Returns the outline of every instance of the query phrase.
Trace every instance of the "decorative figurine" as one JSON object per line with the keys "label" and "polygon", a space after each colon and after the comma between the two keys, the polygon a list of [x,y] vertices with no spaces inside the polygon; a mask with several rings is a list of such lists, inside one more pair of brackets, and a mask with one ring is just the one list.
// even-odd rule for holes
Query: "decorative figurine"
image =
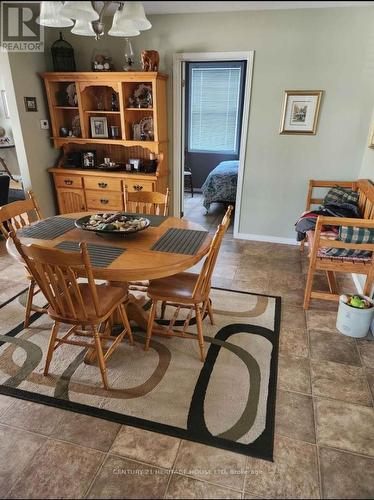
{"label": "decorative figurine", "polygon": [[159,67],[159,54],[157,51],[153,50],[145,50],[141,52],[141,57],[142,71],[147,72],[151,71],[153,72],[157,72]]}

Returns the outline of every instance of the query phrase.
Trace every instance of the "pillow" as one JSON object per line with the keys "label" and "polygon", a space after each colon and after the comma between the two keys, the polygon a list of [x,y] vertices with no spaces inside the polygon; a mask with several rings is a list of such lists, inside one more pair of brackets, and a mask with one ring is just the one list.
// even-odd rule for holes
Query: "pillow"
{"label": "pillow", "polygon": [[340,204],[347,203],[352,204],[357,206],[359,198],[359,193],[350,189],[337,186],[335,186],[329,190],[324,199],[323,205],[330,204]]}
{"label": "pillow", "polygon": [[[341,226],[339,229],[339,234],[337,240],[347,243],[374,243],[374,229],[368,229],[364,228],[352,227]],[[326,256],[341,257],[371,257],[372,251],[351,249],[337,248],[327,248],[324,253]]]}

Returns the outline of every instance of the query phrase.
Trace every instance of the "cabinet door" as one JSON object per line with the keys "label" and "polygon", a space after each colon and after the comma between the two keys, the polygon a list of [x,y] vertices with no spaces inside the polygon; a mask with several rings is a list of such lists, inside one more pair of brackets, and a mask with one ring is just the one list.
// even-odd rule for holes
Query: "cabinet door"
{"label": "cabinet door", "polygon": [[57,192],[59,209],[60,214],[79,212],[86,211],[86,205],[84,195],[84,191],[79,189],[63,189],[59,188]]}

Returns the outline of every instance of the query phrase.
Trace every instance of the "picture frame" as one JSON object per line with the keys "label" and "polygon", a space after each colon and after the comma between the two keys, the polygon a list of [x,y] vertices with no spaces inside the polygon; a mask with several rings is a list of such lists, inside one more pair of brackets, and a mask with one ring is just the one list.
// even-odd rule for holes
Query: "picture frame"
{"label": "picture frame", "polygon": [[1,90],[1,96],[4,113],[4,115],[6,119],[10,119],[10,113],[7,98],[6,90]]}
{"label": "picture frame", "polygon": [[370,135],[368,147],[372,148],[373,150],[374,148],[374,125],[373,123],[370,133]]}
{"label": "picture frame", "polygon": [[141,159],[129,159],[128,162],[132,165],[133,169],[137,171],[139,170],[140,160]]}
{"label": "picture frame", "polygon": [[85,151],[81,151],[81,167],[84,168],[95,168],[96,166],[96,151],[94,150],[89,150]]}
{"label": "picture frame", "polygon": [[91,137],[94,138],[108,138],[108,127],[107,118],[105,117],[90,117],[91,133]]}
{"label": "picture frame", "polygon": [[37,102],[36,97],[24,97],[25,108],[26,112],[37,112]]}
{"label": "picture frame", "polygon": [[285,92],[279,133],[282,134],[307,135],[315,135],[316,133],[320,107],[323,93],[323,90],[286,90]]}

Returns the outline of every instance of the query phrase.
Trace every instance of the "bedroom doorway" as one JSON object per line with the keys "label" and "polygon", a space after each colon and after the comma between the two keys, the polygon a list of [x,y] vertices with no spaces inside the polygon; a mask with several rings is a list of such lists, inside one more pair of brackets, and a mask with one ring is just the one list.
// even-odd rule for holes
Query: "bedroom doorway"
{"label": "bedroom doorway", "polygon": [[174,119],[175,137],[180,138],[174,142],[174,213],[196,222],[211,231],[215,230],[229,204],[234,204],[235,208],[234,222],[229,229],[230,236],[238,232],[242,181],[246,141],[253,57],[251,53],[242,53],[176,54],[174,58]]}

